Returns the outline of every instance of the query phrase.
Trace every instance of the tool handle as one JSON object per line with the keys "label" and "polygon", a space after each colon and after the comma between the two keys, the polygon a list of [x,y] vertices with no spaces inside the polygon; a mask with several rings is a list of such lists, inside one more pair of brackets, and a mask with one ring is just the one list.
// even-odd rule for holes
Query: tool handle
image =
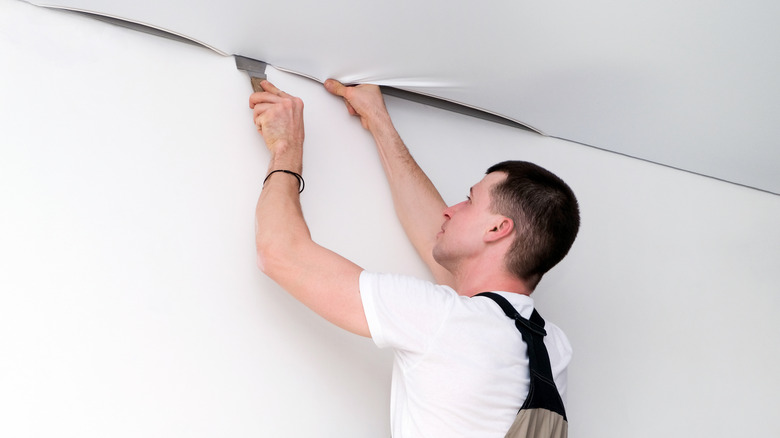
{"label": "tool handle", "polygon": [[251,83],[254,91],[256,92],[260,92],[264,91],[261,86],[260,83],[266,78],[255,77],[251,77]]}

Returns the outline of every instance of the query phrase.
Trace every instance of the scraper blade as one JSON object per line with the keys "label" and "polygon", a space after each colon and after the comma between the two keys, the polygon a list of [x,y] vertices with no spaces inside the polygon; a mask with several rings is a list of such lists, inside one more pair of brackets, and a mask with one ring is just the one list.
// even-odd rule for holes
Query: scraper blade
{"label": "scraper blade", "polygon": [[246,71],[250,76],[252,87],[255,92],[263,91],[260,84],[267,77],[265,73],[267,63],[238,55],[235,56],[236,67],[240,70]]}

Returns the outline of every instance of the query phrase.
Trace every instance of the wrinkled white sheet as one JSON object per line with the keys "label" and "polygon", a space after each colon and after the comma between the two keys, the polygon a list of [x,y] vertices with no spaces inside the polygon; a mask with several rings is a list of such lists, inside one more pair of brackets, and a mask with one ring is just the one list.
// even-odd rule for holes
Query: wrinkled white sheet
{"label": "wrinkled white sheet", "polygon": [[780,31],[773,21],[780,15],[780,3],[769,0],[728,0],[715,5],[695,0],[561,2],[410,0],[377,1],[345,0],[277,0],[273,1],[209,0],[194,2],[183,0],[41,0],[34,3],[96,12],[150,25],[184,35],[227,54],[240,54],[321,80],[332,77],[348,82],[368,82],[390,85],[451,100],[499,114],[554,136],[738,183],[780,193],[780,124],[776,123],[780,108],[780,56]]}

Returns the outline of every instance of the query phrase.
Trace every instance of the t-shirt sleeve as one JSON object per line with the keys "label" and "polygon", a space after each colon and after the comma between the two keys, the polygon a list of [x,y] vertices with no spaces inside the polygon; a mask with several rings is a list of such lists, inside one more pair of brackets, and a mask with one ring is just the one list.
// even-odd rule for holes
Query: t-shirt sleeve
{"label": "t-shirt sleeve", "polygon": [[360,277],[360,291],[364,310],[372,338],[378,347],[391,347],[397,350],[413,352],[424,352],[439,331],[459,296],[451,288],[411,277],[389,274],[378,274],[364,271]]}

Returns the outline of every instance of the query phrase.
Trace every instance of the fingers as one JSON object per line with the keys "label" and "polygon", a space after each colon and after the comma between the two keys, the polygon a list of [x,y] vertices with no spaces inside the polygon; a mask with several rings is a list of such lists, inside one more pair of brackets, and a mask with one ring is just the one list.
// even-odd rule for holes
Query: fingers
{"label": "fingers", "polygon": [[256,105],[265,103],[270,104],[277,103],[283,99],[278,96],[267,92],[257,92],[250,95],[249,104],[250,108],[254,108]]}
{"label": "fingers", "polygon": [[249,104],[251,109],[252,108],[259,103],[275,103],[279,101],[279,98],[287,98],[292,96],[284,92],[268,81],[265,80],[260,83],[264,91],[253,93],[250,97]]}
{"label": "fingers", "polygon": [[346,87],[340,82],[334,79],[329,79],[324,82],[325,89],[332,94],[341,97],[345,97]]}
{"label": "fingers", "polygon": [[332,94],[339,97],[343,98],[347,109],[350,115],[356,116],[358,113],[352,105],[346,96],[348,87],[344,85],[340,82],[334,79],[329,79],[324,82],[324,86],[327,91]]}
{"label": "fingers", "polygon": [[253,107],[253,115],[254,119],[256,119],[271,108],[273,106],[271,104],[263,103],[259,103]]}
{"label": "fingers", "polygon": [[264,137],[267,147],[281,140],[302,143],[303,133],[303,103],[301,99],[285,93],[268,81],[262,81],[260,84],[262,91],[254,93],[249,97],[249,103],[253,113],[253,120],[257,129]]}
{"label": "fingers", "polygon": [[359,115],[358,113],[350,103],[345,99],[344,98],[344,102],[350,115],[355,116]]}
{"label": "fingers", "polygon": [[265,80],[261,82],[261,86],[263,90],[267,92],[275,95],[281,97],[288,97],[289,95],[278,88],[270,82],[266,80]]}

